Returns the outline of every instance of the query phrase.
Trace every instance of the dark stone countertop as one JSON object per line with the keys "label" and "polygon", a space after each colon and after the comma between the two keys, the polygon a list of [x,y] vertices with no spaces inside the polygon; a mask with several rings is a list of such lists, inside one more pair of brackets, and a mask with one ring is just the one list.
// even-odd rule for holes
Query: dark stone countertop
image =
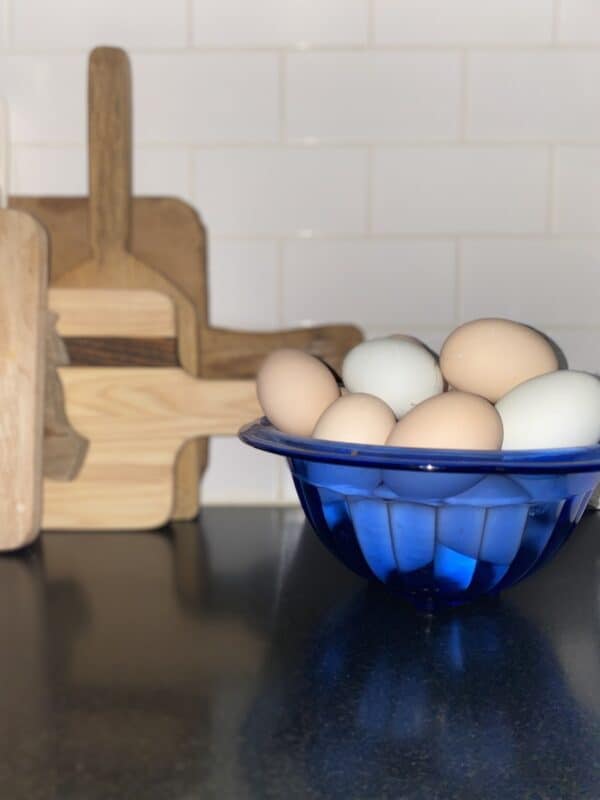
{"label": "dark stone countertop", "polygon": [[296,510],[256,509],[206,509],[195,523],[178,524],[158,533],[46,533],[40,544],[22,555],[0,557],[0,742],[0,798],[4,800],[244,798],[335,798],[557,800],[600,797],[600,514],[587,514],[578,530],[552,563],[500,598],[432,618],[421,617],[398,600],[352,576],[323,549]]}

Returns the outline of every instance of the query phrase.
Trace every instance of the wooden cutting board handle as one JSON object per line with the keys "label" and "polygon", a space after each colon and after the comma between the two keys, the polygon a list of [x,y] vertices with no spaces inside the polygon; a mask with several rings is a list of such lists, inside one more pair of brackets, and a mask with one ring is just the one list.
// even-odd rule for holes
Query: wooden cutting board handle
{"label": "wooden cutting board handle", "polygon": [[362,341],[362,333],[358,328],[352,325],[337,324],[269,332],[254,331],[248,332],[209,327],[202,328],[202,354],[203,376],[209,378],[251,378],[256,376],[262,362],[270,352],[277,348],[285,347],[299,349],[325,359],[330,366],[339,371],[346,353]]}
{"label": "wooden cutting board handle", "polygon": [[29,544],[38,536],[41,518],[43,413],[44,405],[47,255],[46,237],[40,225],[26,213],[0,209],[0,551],[13,550]]}
{"label": "wooden cutting board handle", "polygon": [[127,250],[129,233],[131,190],[131,82],[129,62],[125,52],[117,48],[100,47],[94,49],[90,57],[88,77],[89,121],[89,180],[90,202],[90,235],[93,254],[96,260],[102,263],[110,252]]}

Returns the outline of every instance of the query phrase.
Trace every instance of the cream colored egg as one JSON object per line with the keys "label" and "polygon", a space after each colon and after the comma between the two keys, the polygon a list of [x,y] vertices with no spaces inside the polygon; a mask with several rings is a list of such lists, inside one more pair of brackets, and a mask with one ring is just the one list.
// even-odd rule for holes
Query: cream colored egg
{"label": "cream colored egg", "polygon": [[454,390],[427,399],[406,414],[394,427],[387,441],[389,446],[421,448],[447,449],[498,450],[502,444],[503,434],[502,421],[494,406],[482,397]]}
{"label": "cream colored egg", "polygon": [[384,445],[396,421],[394,414],[387,404],[375,396],[361,393],[343,395],[326,409],[319,419],[313,433],[314,438],[323,439],[333,441],[374,445]]}
{"label": "cream colored egg", "polygon": [[299,350],[289,349],[280,349],[270,354],[263,363],[257,375],[257,393],[259,402],[266,416],[273,425],[283,432],[300,436],[310,436],[318,419],[323,413],[339,396],[340,392],[332,372],[320,361],[314,357]]}
{"label": "cream colored egg", "polygon": [[440,367],[445,380],[457,390],[477,394],[494,402],[521,383],[532,378],[559,369],[557,357],[550,343],[541,334],[526,326],[509,320],[491,318],[471,321],[454,330],[444,343],[440,355]]}
{"label": "cream colored egg", "polygon": [[560,370],[553,373],[539,376],[519,385],[497,402],[496,408],[501,417],[504,429],[503,450],[578,447],[593,445],[600,440],[600,380],[594,375],[578,371]]}

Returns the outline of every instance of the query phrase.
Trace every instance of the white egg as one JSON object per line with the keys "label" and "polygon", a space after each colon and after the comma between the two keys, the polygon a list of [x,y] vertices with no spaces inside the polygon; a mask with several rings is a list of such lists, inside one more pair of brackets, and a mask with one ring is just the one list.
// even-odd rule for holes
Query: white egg
{"label": "white egg", "polygon": [[397,417],[401,417],[420,402],[443,391],[444,384],[442,375],[435,358],[426,348],[417,342],[406,339],[390,337],[370,340],[359,344],[348,353],[343,363],[342,374],[345,386],[351,391],[375,395],[388,404]]}
{"label": "white egg", "polygon": [[600,380],[591,374],[568,370],[561,370],[533,378],[517,386],[498,401],[496,407],[502,420],[504,431],[503,450],[509,450],[587,446],[597,443],[600,438]]}

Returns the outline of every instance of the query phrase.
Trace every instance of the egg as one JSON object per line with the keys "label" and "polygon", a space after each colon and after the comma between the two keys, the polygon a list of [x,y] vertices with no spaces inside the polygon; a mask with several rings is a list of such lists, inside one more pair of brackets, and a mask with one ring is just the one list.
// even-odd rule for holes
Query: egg
{"label": "egg", "polygon": [[600,380],[592,374],[568,370],[562,370],[533,378],[519,385],[499,400],[496,408],[503,422],[504,432],[503,449],[508,450],[587,446],[597,443],[600,438]]}
{"label": "egg", "polygon": [[409,412],[394,426],[387,441],[389,446],[420,448],[449,449],[493,450],[501,448],[503,436],[502,422],[498,412],[491,403],[479,396],[454,390],[429,398]]}
{"label": "egg", "polygon": [[480,395],[494,403],[518,385],[536,376],[556,371],[559,365],[554,349],[546,338],[531,328],[509,320],[489,318],[471,321],[454,330],[444,343],[440,355],[440,368],[448,384],[461,391]]}
{"label": "egg", "polygon": [[318,420],[325,410],[329,406],[341,395],[335,377],[328,367],[316,358],[299,350],[283,348],[270,353],[261,366],[257,376],[257,396],[265,415],[274,426],[285,433],[301,436],[310,436]]}
{"label": "egg", "polygon": [[375,396],[361,393],[343,395],[326,409],[319,419],[313,433],[313,437],[332,441],[345,442],[373,445],[384,445],[396,421],[394,414],[387,404]]}
{"label": "egg", "polygon": [[389,337],[366,341],[358,345],[349,352],[343,362],[342,373],[345,386],[353,393],[365,393],[377,396],[388,405],[396,416],[400,417],[423,400],[443,391],[443,379],[435,358],[426,348],[417,342],[405,338]]}

